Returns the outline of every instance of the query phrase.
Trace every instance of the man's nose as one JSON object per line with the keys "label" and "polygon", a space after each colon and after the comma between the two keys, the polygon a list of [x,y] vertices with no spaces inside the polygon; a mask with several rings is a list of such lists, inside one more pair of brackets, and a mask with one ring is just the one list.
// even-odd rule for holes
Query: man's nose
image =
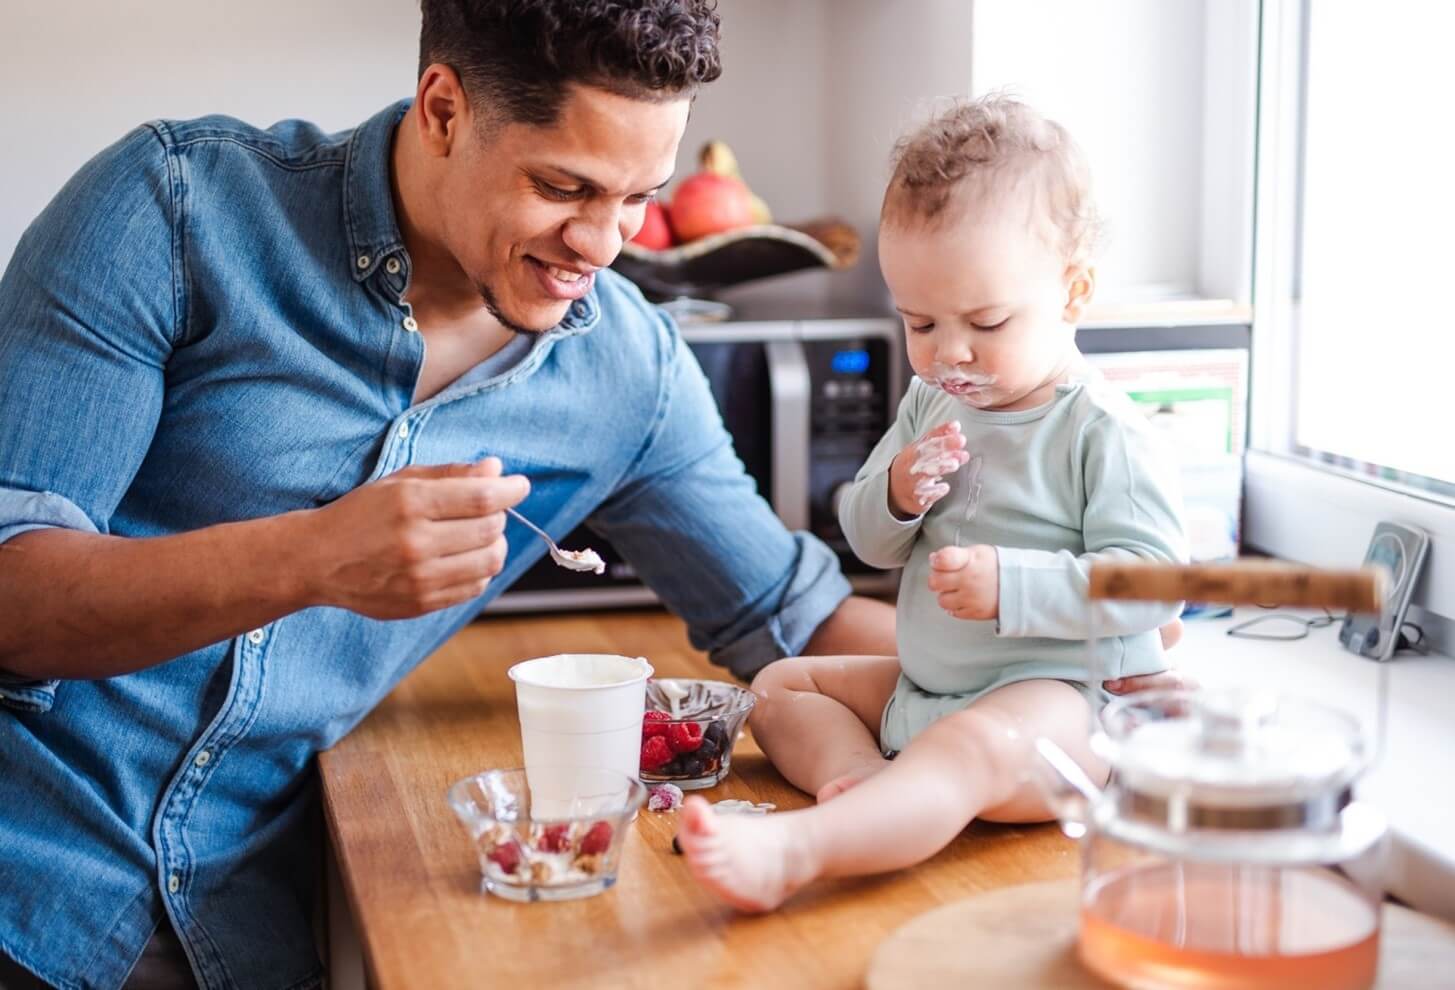
{"label": "man's nose", "polygon": [[621,210],[613,207],[594,210],[581,214],[567,222],[564,229],[563,238],[567,246],[588,263],[598,268],[608,267],[619,253],[623,242]]}

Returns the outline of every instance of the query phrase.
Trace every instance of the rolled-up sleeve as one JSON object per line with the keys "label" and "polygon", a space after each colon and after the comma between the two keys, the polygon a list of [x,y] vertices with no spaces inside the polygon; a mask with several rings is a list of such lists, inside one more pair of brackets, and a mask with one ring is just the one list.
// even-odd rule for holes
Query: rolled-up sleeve
{"label": "rolled-up sleeve", "polygon": [[705,378],[691,352],[663,314],[665,387],[653,430],[628,480],[594,514],[589,523],[624,554],[650,588],[688,625],[692,646],[708,651],[711,661],[745,680],[776,659],[802,652],[816,630],[852,591],[835,554],[812,534],[789,532],[762,497],[734,451]]}
{"label": "rolled-up sleeve", "polygon": [[[57,527],[103,534],[152,442],[161,408],[165,365],[180,334],[184,296],[175,256],[180,249],[175,219],[181,182],[156,131],[143,126],[90,161],[63,188],[22,237],[0,283],[0,551],[16,552],[8,542],[26,531]],[[0,672],[0,703],[43,712],[53,702],[56,682],[24,680]]]}
{"label": "rolled-up sleeve", "polygon": [[52,492],[33,492],[0,487],[0,545],[26,531],[48,528],[65,528],[81,531],[96,532],[96,528],[90,519],[74,502],[62,495]]}

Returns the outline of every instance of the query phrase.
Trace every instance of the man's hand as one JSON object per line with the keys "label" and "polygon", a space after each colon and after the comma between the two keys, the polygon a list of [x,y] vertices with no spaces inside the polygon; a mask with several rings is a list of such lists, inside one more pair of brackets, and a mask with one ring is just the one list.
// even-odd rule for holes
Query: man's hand
{"label": "man's hand", "polygon": [[999,591],[998,554],[993,546],[976,545],[969,547],[950,546],[934,551],[929,558],[931,570],[928,580],[928,589],[937,593],[939,606],[953,617],[968,620],[992,620],[998,618]]}
{"label": "man's hand", "polygon": [[908,520],[922,514],[950,491],[942,477],[955,471],[970,460],[958,421],[952,420],[931,430],[901,450],[889,468],[888,499],[891,512],[900,519]]}
{"label": "man's hand", "polygon": [[348,609],[378,619],[408,618],[465,602],[480,595],[503,566],[507,552],[504,509],[520,502],[529,492],[529,481],[521,475],[502,477],[500,460],[489,458],[479,463],[410,467],[360,487],[316,512],[317,543],[324,558],[312,577],[311,590],[319,603]]}

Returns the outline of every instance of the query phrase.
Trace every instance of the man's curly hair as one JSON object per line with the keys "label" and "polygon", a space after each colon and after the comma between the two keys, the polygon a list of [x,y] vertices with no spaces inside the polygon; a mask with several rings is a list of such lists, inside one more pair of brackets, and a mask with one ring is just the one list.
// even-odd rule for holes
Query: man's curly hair
{"label": "man's curly hair", "polygon": [[435,63],[448,64],[458,74],[473,104],[490,119],[546,126],[556,121],[569,84],[592,86],[635,99],[662,101],[688,96],[720,75],[719,21],[715,0],[423,0],[419,74]]}

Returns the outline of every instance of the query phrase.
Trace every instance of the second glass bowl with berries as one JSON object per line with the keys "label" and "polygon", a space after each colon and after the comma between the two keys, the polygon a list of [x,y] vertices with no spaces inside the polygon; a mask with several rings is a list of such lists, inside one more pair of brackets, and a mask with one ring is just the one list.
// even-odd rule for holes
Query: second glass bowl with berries
{"label": "second glass bowl with berries", "polygon": [[546,768],[541,768],[550,785],[533,789],[526,769],[489,770],[460,780],[448,790],[447,801],[474,841],[485,891],[514,901],[565,900],[593,895],[613,886],[617,877],[626,828],[646,799],[646,789],[639,781],[619,772],[589,768]]}
{"label": "second glass bowl with berries", "polygon": [[647,783],[671,782],[684,790],[706,789],[719,784],[729,773],[733,745],[756,700],[752,692],[734,684],[713,680],[664,678],[648,681],[643,731],[640,776]]}

